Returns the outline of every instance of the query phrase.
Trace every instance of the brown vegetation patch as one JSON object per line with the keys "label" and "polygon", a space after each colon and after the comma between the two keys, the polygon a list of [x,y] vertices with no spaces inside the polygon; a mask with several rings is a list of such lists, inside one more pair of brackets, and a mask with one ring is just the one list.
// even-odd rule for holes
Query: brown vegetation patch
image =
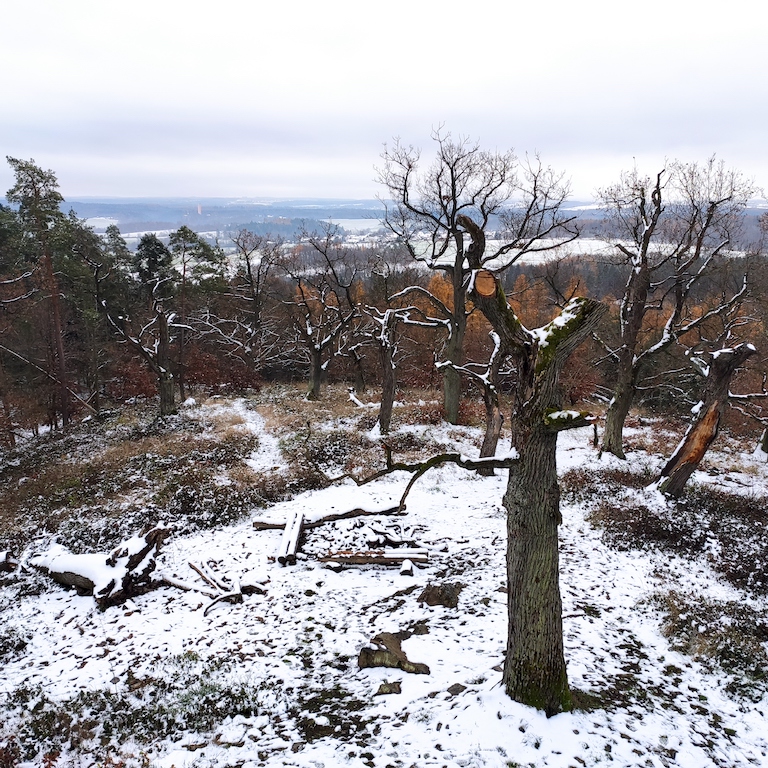
{"label": "brown vegetation patch", "polygon": [[763,497],[745,496],[694,485],[678,503],[669,502],[662,506],[649,499],[647,504],[627,498],[603,498],[591,513],[589,519],[604,530],[604,539],[617,549],[628,549],[654,546],[687,557],[705,560],[731,584],[761,595],[768,594],[768,518],[765,512],[767,500]]}
{"label": "brown vegetation patch", "polygon": [[716,665],[725,673],[732,676],[725,688],[730,694],[759,701],[768,689],[768,654],[765,647],[768,642],[768,621],[765,616],[741,602],[729,601],[708,601],[697,595],[684,594],[673,590],[668,593],[656,595],[650,602],[665,615],[662,631],[670,641],[671,649],[690,656],[709,667]]}
{"label": "brown vegetation patch", "polygon": [[631,470],[628,466],[608,467],[598,470],[593,469],[577,468],[569,470],[562,475],[560,482],[561,493],[565,499],[572,501],[580,501],[596,497],[613,496],[624,493],[628,489],[641,489],[646,487],[655,479],[655,475],[649,466],[643,466],[636,470]]}
{"label": "brown vegetation patch", "polygon": [[[683,423],[677,424],[665,421],[663,425],[656,423],[653,429],[648,429],[649,421],[637,418],[634,422],[638,427],[645,427],[638,433],[626,432],[623,440],[625,452],[641,452],[652,455],[670,456],[679,443],[688,425]],[[631,420],[626,426],[633,426]]]}
{"label": "brown vegetation patch", "polygon": [[228,480],[227,471],[242,467],[242,458],[257,448],[257,437],[241,429],[242,417],[224,416],[219,423],[203,426],[193,419],[178,417],[141,423],[127,414],[107,414],[103,419],[84,422],[65,435],[41,438],[6,455],[3,470],[6,481],[0,488],[0,545],[19,551],[39,533],[57,533],[61,542],[78,551],[89,547],[107,548],[150,523],[174,522],[182,531],[232,521],[253,507],[264,503],[256,489],[243,482],[233,486]]}

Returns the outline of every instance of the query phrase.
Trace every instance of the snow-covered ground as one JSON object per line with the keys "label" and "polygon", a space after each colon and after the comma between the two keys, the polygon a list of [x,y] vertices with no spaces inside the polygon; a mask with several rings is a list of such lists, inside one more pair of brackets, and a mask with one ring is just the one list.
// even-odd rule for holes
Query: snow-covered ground
{"label": "snow-covered ground", "polygon": [[[308,531],[296,565],[283,567],[274,562],[282,531],[254,529],[251,519],[280,519],[292,507],[311,515],[357,507],[381,509],[399,497],[409,477],[396,474],[359,488],[350,481],[309,492],[227,527],[168,539],[158,568],[187,582],[204,586],[189,564],[207,563],[211,572],[263,583],[263,594],[247,595],[240,604],[216,603],[199,592],[163,587],[101,613],[92,599],[55,586],[4,604],[0,622],[0,692],[6,712],[0,731],[0,765],[142,766],[368,766],[404,768],[428,766],[682,766],[686,767],[768,765],[768,699],[764,688],[750,698],[727,692],[728,674],[715,665],[676,650],[664,633],[659,598],[672,592],[703,602],[742,601],[765,619],[767,602],[727,584],[702,558],[695,561],[652,548],[617,551],[588,520],[588,505],[565,493],[562,504],[561,581],[569,678],[583,709],[549,718],[506,697],[500,680],[506,636],[505,515],[501,504],[506,477],[487,477],[446,466],[424,475],[409,496],[406,515],[340,520]],[[357,546],[383,529],[429,549],[429,562],[407,577],[394,568],[358,565],[335,573],[316,559],[327,550]],[[258,471],[284,472],[280,450],[261,413],[237,402],[193,407],[201,418],[212,418],[212,408],[237,410],[260,438],[259,449],[243,460]],[[408,674],[396,669],[358,667],[358,653],[379,632],[405,633],[402,647],[411,661],[427,663],[430,674]],[[558,457],[560,470],[599,470],[620,462],[596,456],[589,428],[561,434]],[[429,426],[432,437],[476,456],[477,430]],[[431,606],[418,600],[427,584],[461,584],[458,607]],[[766,466],[744,455],[752,492],[765,492]],[[383,682],[401,684],[401,693],[376,695]],[[13,743],[26,744],[28,749],[3,762]],[[643,490],[644,504],[664,503]],[[629,464],[656,460],[635,453]],[[37,739],[37,755],[27,746]]]}

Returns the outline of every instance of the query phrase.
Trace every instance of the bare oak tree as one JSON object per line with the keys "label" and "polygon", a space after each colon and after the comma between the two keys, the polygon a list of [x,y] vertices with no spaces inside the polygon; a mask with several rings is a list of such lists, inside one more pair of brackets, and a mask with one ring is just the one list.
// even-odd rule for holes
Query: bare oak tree
{"label": "bare oak tree", "polygon": [[443,377],[445,419],[451,423],[457,423],[461,389],[460,376],[455,367],[464,364],[464,345],[467,326],[468,266],[466,260],[465,228],[461,222],[462,217],[468,218],[485,233],[492,226],[498,230],[493,246],[484,253],[480,266],[499,274],[524,254],[552,249],[575,237],[574,218],[562,213],[562,205],[569,191],[568,184],[536,157],[521,164],[513,152],[487,152],[466,138],[453,141],[451,135],[439,129],[431,134],[436,146],[436,159],[426,171],[420,170],[420,150],[396,141],[382,153],[383,165],[378,171],[378,180],[386,188],[390,199],[385,202],[384,224],[404,243],[412,259],[443,275],[451,285],[451,301],[448,305],[433,294],[430,298],[432,308],[448,321],[450,331],[443,358],[453,364],[444,368]]}
{"label": "bare oak tree", "polygon": [[258,374],[263,367],[281,359],[284,343],[281,339],[275,311],[274,280],[283,256],[283,245],[282,240],[256,234],[246,229],[241,229],[231,238],[235,247],[236,273],[231,281],[227,297],[231,302],[230,312],[214,314],[207,306],[198,312],[193,323],[201,336],[213,340],[219,347],[224,349],[227,356],[243,363],[251,373]]}
{"label": "bare oak tree", "polygon": [[718,314],[728,312],[744,295],[746,284],[705,313],[698,313],[695,288],[735,244],[742,213],[753,190],[752,184],[713,157],[704,164],[676,162],[653,177],[642,177],[636,169],[623,175],[619,183],[600,191],[600,197],[607,214],[614,247],[629,269],[627,281],[620,307],[618,342],[608,350],[616,368],[616,382],[606,417],[602,449],[624,459],[622,437],[624,424],[646,367],[672,344]]}
{"label": "bare oak tree", "polygon": [[[496,293],[488,296],[472,290],[471,299],[489,321],[504,348],[508,350],[516,371],[510,424],[513,446],[519,458],[511,467],[503,503],[507,511],[508,638],[503,678],[507,693],[515,700],[541,709],[549,716],[572,708],[564,657],[559,570],[558,527],[561,521],[556,463],[556,445],[559,432],[590,423],[588,414],[562,409],[562,394],[558,385],[559,375],[567,359],[590,334],[607,308],[592,299],[572,298],[555,319],[541,328],[529,330],[520,321],[507,300],[501,285],[497,280]],[[473,276],[483,263],[485,240],[483,230],[465,217],[461,222],[472,239],[466,254],[470,271],[469,286],[474,286]]]}
{"label": "bare oak tree", "polygon": [[348,248],[343,245],[338,227],[328,224],[323,226],[320,232],[302,232],[302,241],[310,247],[306,250],[296,249],[292,257],[282,260],[281,268],[291,292],[291,297],[282,302],[288,310],[300,349],[304,350],[309,359],[309,378],[307,398],[319,399],[323,374],[334,357],[343,353],[355,320],[359,317],[359,308],[353,296],[352,287],[356,274],[354,260]]}

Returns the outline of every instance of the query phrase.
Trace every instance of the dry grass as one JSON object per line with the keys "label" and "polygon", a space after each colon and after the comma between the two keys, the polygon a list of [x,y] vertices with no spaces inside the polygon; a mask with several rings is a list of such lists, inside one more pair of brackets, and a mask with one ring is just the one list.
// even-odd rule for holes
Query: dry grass
{"label": "dry grass", "polygon": [[[627,426],[630,431],[624,433],[624,452],[641,452],[651,455],[670,456],[677,446],[686,430],[688,424],[679,424],[672,422],[635,418],[628,419]],[[634,426],[643,430],[636,432],[631,431]]]}
{"label": "dry grass", "polygon": [[262,501],[243,483],[236,483],[227,496],[220,489],[222,474],[242,465],[242,459],[257,447],[257,439],[243,428],[243,416],[222,411],[221,416],[205,424],[185,415],[163,420],[148,420],[132,409],[79,424],[65,435],[39,438],[2,457],[5,482],[0,487],[0,546],[19,552],[39,533],[56,533],[62,542],[78,548],[93,546],[105,548],[149,523],[176,519],[179,529],[200,527],[225,518],[230,519]]}

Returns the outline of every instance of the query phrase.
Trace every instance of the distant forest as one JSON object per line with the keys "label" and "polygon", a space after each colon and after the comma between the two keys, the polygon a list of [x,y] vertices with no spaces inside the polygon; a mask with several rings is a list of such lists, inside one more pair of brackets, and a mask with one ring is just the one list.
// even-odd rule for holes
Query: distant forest
{"label": "distant forest", "polygon": [[[442,387],[448,421],[461,421],[481,402],[496,350],[492,328],[473,297],[476,269],[490,274],[525,328],[545,327],[576,295],[597,300],[609,308],[599,326],[567,364],[559,381],[565,404],[616,401],[616,383],[632,322],[632,356],[643,364],[622,374],[633,392],[630,403],[683,415],[703,396],[702,366],[691,365],[724,347],[750,342],[759,350],[734,379],[752,396],[738,403],[738,423],[759,430],[768,420],[762,406],[765,346],[764,302],[768,289],[764,252],[765,215],[748,207],[750,189],[736,185],[725,201],[697,200],[698,184],[729,183],[722,168],[697,166],[688,202],[653,178],[625,177],[595,210],[568,203],[566,197],[531,198],[530,205],[497,203],[491,208],[457,195],[448,206],[441,197],[432,208],[408,208],[393,176],[388,207],[376,201],[287,201],[258,204],[216,200],[64,201],[55,174],[26,161],[11,160],[17,180],[0,211],[0,440],[7,445],[47,424],[53,430],[132,398],[156,399],[161,413],[170,414],[192,391],[236,391],[274,380],[307,380],[309,397],[320,397],[324,381],[343,380],[359,391],[379,389],[394,369],[394,387]],[[377,218],[382,222],[379,233],[352,239],[333,220]],[[509,355],[492,372],[497,392],[512,392],[519,367]],[[486,256],[471,269],[468,260],[480,236],[488,244]],[[120,221],[99,234],[84,222],[97,217]],[[458,398],[452,407],[446,380],[455,376]],[[642,289],[632,283],[641,266],[648,278]],[[213,230],[224,233],[223,243],[199,235]],[[129,249],[123,233],[142,232]],[[493,249],[504,255],[493,262]]]}

